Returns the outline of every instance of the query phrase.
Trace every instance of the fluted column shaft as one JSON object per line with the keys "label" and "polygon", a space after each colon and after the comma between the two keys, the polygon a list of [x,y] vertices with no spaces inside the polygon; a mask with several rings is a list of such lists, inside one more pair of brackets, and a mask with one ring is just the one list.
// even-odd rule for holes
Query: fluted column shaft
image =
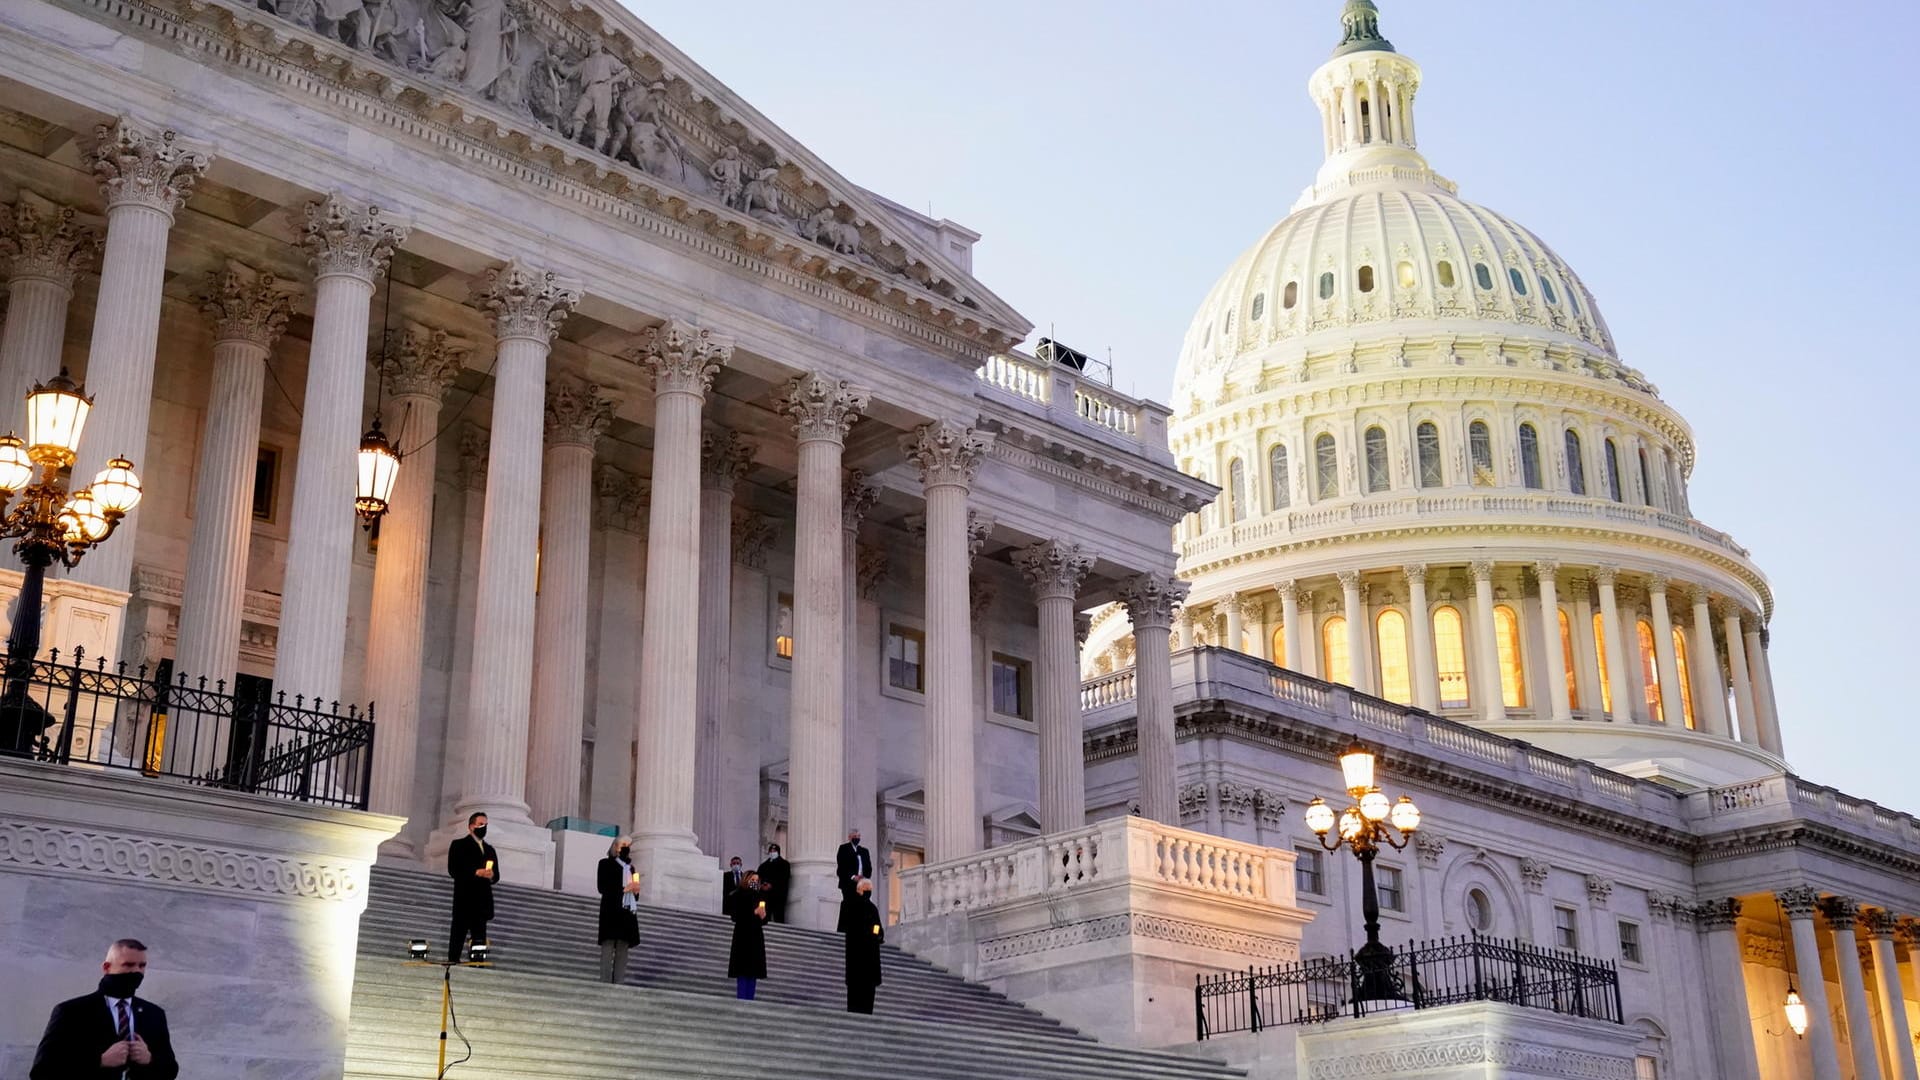
{"label": "fluted column shaft", "polygon": [[1688,677],[1692,680],[1695,715],[1699,726],[1708,733],[1730,738],[1732,734],[1727,713],[1726,692],[1714,639],[1710,598],[1705,589],[1695,588],[1693,596],[1691,658]]}
{"label": "fluted column shaft", "polygon": [[1297,583],[1286,580],[1277,587],[1281,600],[1282,610],[1283,638],[1286,655],[1282,666],[1311,675],[1315,674],[1302,667],[1304,660],[1302,629],[1300,623]]}
{"label": "fluted column shaft", "polygon": [[1764,632],[1757,626],[1747,631],[1745,636],[1750,676],[1753,682],[1753,692],[1761,747],[1775,754],[1783,754],[1781,732]]}
{"label": "fluted column shaft", "polygon": [[1548,687],[1551,718],[1554,722],[1571,722],[1571,695],[1567,677],[1568,661],[1560,630],[1557,585],[1558,565],[1548,560],[1536,564],[1540,595],[1544,668],[1543,674]]}
{"label": "fluted column shaft", "polygon": [[1082,715],[1079,690],[1079,651],[1074,618],[1079,585],[1094,562],[1074,544],[1054,539],[1017,552],[1014,561],[1035,591],[1038,611],[1038,647],[1036,717],[1039,730],[1039,810],[1043,834],[1085,825],[1085,796]]}
{"label": "fluted column shaft", "polygon": [[1409,591],[1409,609],[1412,671],[1414,683],[1414,704],[1427,712],[1437,712],[1440,707],[1436,652],[1427,589],[1427,567],[1421,564],[1411,564],[1403,568]]}
{"label": "fluted column shaft", "polygon": [[1727,610],[1724,616],[1724,626],[1735,711],[1740,741],[1757,746],[1761,744],[1760,730],[1755,709],[1755,697],[1747,663],[1746,644],[1741,625],[1742,619],[1738,608]]}
{"label": "fluted column shaft", "polygon": [[1720,1067],[1719,1080],[1759,1080],[1760,1074],[1750,1019],[1752,1009],[1748,1000],[1742,953],[1736,927],[1741,901],[1729,898],[1703,904],[1699,913],[1705,928],[1706,988],[1711,999],[1710,1016],[1718,1052],[1714,1055]]}
{"label": "fluted column shaft", "polygon": [[1849,1033],[1849,1046],[1854,1066],[1854,1080],[1883,1080],[1875,1039],[1875,1024],[1868,1002],[1855,929],[1859,909],[1851,900],[1841,897],[1830,897],[1821,901],[1820,907],[1828,922]]}
{"label": "fluted column shaft", "polygon": [[1874,968],[1875,986],[1880,1008],[1882,1046],[1887,1050],[1890,1080],[1920,1080],[1920,1068],[1916,1067],[1915,1048],[1907,1015],[1905,999],[1894,943],[1898,925],[1884,910],[1862,914],[1869,939]]}
{"label": "fluted column shaft", "polygon": [[1343,591],[1343,607],[1345,614],[1345,634],[1349,656],[1349,685],[1362,692],[1373,693],[1375,685],[1366,651],[1367,619],[1361,598],[1360,577],[1359,571],[1344,571],[1337,575]]}
{"label": "fluted column shaft", "polygon": [[1616,590],[1616,577],[1613,568],[1601,567],[1595,578],[1601,606],[1603,640],[1601,644],[1606,663],[1605,675],[1612,707],[1610,718],[1615,722],[1631,723],[1633,714],[1631,692],[1629,688],[1627,666],[1632,660],[1625,648]]}
{"label": "fluted column shaft", "polygon": [[1135,636],[1136,732],[1140,812],[1144,818],[1178,826],[1176,734],[1172,697],[1171,656],[1167,641],[1175,611],[1187,596],[1188,583],[1164,575],[1146,574],[1125,581],[1118,598],[1127,605]]}
{"label": "fluted column shaft", "polygon": [[1812,889],[1796,888],[1778,894],[1778,900],[1788,915],[1796,970],[1796,987],[1807,1007],[1811,1023],[1805,1037],[1809,1044],[1814,1080],[1842,1080],[1838,1051],[1814,918],[1816,899]]}
{"label": "fluted column shaft", "polygon": [[1224,647],[1234,651],[1244,651],[1244,618],[1239,594],[1231,594],[1224,600],[1226,625]]}
{"label": "fluted column shaft", "polygon": [[725,806],[732,794],[724,780],[725,741],[730,711],[732,530],[735,485],[751,466],[752,448],[730,432],[711,432],[702,437],[702,477],[699,537],[700,589],[697,632],[700,662],[696,686],[697,723],[695,757],[694,832],[702,853],[718,858],[722,853]]}
{"label": "fluted column shaft", "polygon": [[1673,628],[1667,598],[1667,579],[1657,576],[1652,579],[1648,589],[1656,662],[1660,681],[1659,694],[1662,721],[1671,726],[1685,726],[1684,703],[1672,633]]}
{"label": "fluted column shaft", "polygon": [[1493,564],[1484,560],[1472,563],[1470,568],[1475,590],[1474,630],[1476,651],[1479,655],[1480,711],[1487,722],[1503,722],[1506,717],[1494,613]]}
{"label": "fluted column shaft", "polygon": [[33,386],[55,376],[60,369],[68,311],[77,270],[100,249],[99,233],[78,224],[72,208],[45,204],[24,192],[0,220],[0,258],[7,262],[8,313],[0,330],[0,426],[25,436],[23,399]]}

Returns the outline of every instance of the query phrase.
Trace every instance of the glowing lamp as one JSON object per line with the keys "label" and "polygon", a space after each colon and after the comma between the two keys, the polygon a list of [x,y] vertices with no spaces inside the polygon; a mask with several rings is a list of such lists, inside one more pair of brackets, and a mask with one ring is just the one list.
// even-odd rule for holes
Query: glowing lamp
{"label": "glowing lamp", "polygon": [[1356,739],[1341,753],[1339,760],[1347,790],[1357,798],[1374,787],[1375,755]]}
{"label": "glowing lamp", "polygon": [[69,544],[90,544],[100,541],[111,531],[112,525],[88,489],[83,489],[70,495],[58,519],[63,528],[65,542]]}
{"label": "glowing lamp", "polygon": [[481,942],[474,942],[469,945],[467,959],[469,963],[485,963],[489,955],[489,944]]}
{"label": "glowing lamp", "polygon": [[1341,814],[1339,821],[1339,834],[1342,839],[1350,842],[1362,834],[1364,824],[1360,812],[1355,808],[1351,807]]}
{"label": "glowing lamp", "polygon": [[1362,816],[1369,822],[1377,822],[1387,819],[1391,810],[1391,804],[1386,795],[1376,787],[1368,791],[1361,797],[1359,805]]}
{"label": "glowing lamp", "polygon": [[424,939],[410,939],[407,948],[407,954],[410,959],[417,961],[424,960],[428,953],[428,942]]}
{"label": "glowing lamp", "polygon": [[1317,835],[1324,836],[1335,826],[1335,815],[1331,808],[1321,798],[1314,798],[1309,804],[1304,813],[1305,820],[1311,830]]}
{"label": "glowing lamp", "polygon": [[57,467],[72,465],[92,401],[67,375],[64,369],[52,379],[36,386],[27,396],[27,439],[30,456],[35,463]]}
{"label": "glowing lamp", "polygon": [[1790,987],[1784,1005],[1788,1025],[1797,1037],[1803,1037],[1810,1023],[1808,1009],[1796,991]]}
{"label": "glowing lamp", "polygon": [[368,528],[386,512],[401,459],[400,454],[388,441],[381,429],[380,419],[376,416],[369,431],[362,437],[357,456],[355,510]]}
{"label": "glowing lamp", "polygon": [[130,460],[118,456],[109,460],[107,467],[100,472],[89,489],[102,512],[108,515],[123,515],[131,510],[139,503],[142,493],[141,485]]}
{"label": "glowing lamp", "polygon": [[21,439],[10,433],[0,439],[0,493],[10,494],[20,491],[31,483],[35,470],[34,465]]}
{"label": "glowing lamp", "polygon": [[1421,820],[1421,813],[1410,797],[1402,795],[1393,807],[1390,816],[1391,824],[1402,833],[1411,833],[1418,830]]}

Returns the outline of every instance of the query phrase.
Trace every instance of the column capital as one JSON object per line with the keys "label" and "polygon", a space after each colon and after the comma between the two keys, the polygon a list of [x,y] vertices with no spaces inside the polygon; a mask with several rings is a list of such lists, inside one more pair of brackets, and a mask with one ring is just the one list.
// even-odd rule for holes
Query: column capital
{"label": "column capital", "polygon": [[371,285],[385,272],[393,250],[404,242],[410,231],[409,227],[388,221],[377,206],[356,203],[337,195],[329,195],[324,201],[310,202],[305,207],[306,220],[300,240],[318,277],[349,276]]}
{"label": "column capital", "polygon": [[136,205],[156,210],[170,217],[190,196],[194,185],[211,164],[208,155],[182,141],[173,130],[154,131],[124,116],[112,124],[98,125],[85,155],[110,210],[123,205]]}
{"label": "column capital", "polygon": [[0,220],[0,259],[6,260],[8,280],[35,278],[48,280],[71,292],[76,274],[98,253],[103,241],[100,231],[79,222],[76,212],[70,207],[53,203],[23,189]]}
{"label": "column capital", "polygon": [[290,314],[290,301],[279,281],[270,273],[263,273],[234,262],[209,282],[207,291],[195,298],[200,310],[214,320],[215,341],[241,341],[270,350],[284,330]]}
{"label": "column capital", "polygon": [[1742,908],[1742,902],[1737,898],[1727,898],[1704,901],[1695,906],[1694,911],[1696,919],[1708,932],[1734,929]]}
{"label": "column capital", "polygon": [[1348,569],[1336,571],[1335,575],[1343,590],[1351,590],[1359,588],[1362,574],[1359,570]]}
{"label": "column capital", "polygon": [[945,420],[920,426],[902,440],[901,447],[908,461],[919,469],[924,487],[948,486],[969,487],[982,457],[992,445],[992,437],[986,433]]}
{"label": "column capital", "polygon": [[1417,585],[1423,588],[1427,585],[1428,566],[1423,563],[1411,563],[1404,565],[1401,569],[1404,577],[1410,587]]}
{"label": "column capital", "polygon": [[1074,616],[1074,630],[1076,647],[1084,647],[1092,629],[1092,614],[1083,612],[1076,612]]}
{"label": "column capital", "polygon": [[856,469],[848,472],[842,485],[842,528],[849,533],[857,532],[861,522],[877,501],[880,491],[878,487],[868,482],[868,475],[862,470]]}
{"label": "column capital", "polygon": [[1242,618],[1249,621],[1258,619],[1264,615],[1264,602],[1247,593],[1236,593],[1227,601],[1238,605]]}
{"label": "column capital", "polygon": [[995,519],[981,511],[970,508],[967,513],[967,543],[969,568],[996,525]]}
{"label": "column capital", "polygon": [[1560,564],[1557,560],[1543,559],[1533,563],[1536,576],[1542,579],[1552,579],[1557,587],[1557,576],[1560,569]]}
{"label": "column capital", "polygon": [[452,336],[445,330],[410,323],[400,329],[387,331],[379,365],[389,393],[397,397],[414,396],[438,399],[458,376],[473,348],[468,342]]}
{"label": "column capital", "polygon": [[1170,629],[1175,611],[1183,605],[1190,589],[1190,584],[1168,574],[1148,573],[1134,576],[1120,583],[1118,597],[1127,607],[1134,628],[1151,627]]}
{"label": "column capital", "polygon": [[604,529],[642,535],[644,529],[648,484],[641,478],[616,467],[602,463],[596,470],[594,481],[597,500],[597,523]]}
{"label": "column capital", "polygon": [[1484,582],[1491,583],[1493,577],[1494,567],[1493,561],[1488,559],[1477,559],[1470,562],[1469,567],[1473,580],[1477,583]]}
{"label": "column capital", "polygon": [[1616,584],[1619,571],[1619,567],[1607,563],[1594,567],[1593,574],[1595,584],[1602,588],[1613,588]]}
{"label": "column capital", "polygon": [[1298,583],[1295,579],[1287,579],[1276,583],[1275,588],[1284,601],[1297,602],[1300,594]]}
{"label": "column capital", "polygon": [[775,410],[791,418],[794,434],[800,443],[823,440],[842,444],[851,427],[869,405],[870,393],[839,378],[812,372],[793,378],[775,394]]}
{"label": "column capital", "polygon": [[701,438],[701,473],[703,488],[731,493],[737,482],[745,478],[753,468],[756,445],[732,430],[710,429],[703,432]]}
{"label": "column capital", "polygon": [[1073,543],[1055,539],[1041,542],[1013,553],[1012,559],[1039,599],[1061,598],[1071,600],[1077,597],[1079,587],[1094,563],[1094,558]]}
{"label": "column capital", "polygon": [[1920,962],[1920,923],[1912,920],[1901,920],[1897,922],[1896,933],[1900,940],[1904,941],[1913,955],[1914,962]]}
{"label": "column capital", "polygon": [[1877,939],[1894,940],[1899,930],[1899,923],[1891,913],[1883,909],[1861,910],[1859,917],[1861,926],[1870,938]]}
{"label": "column capital", "polygon": [[734,346],[731,340],[715,336],[712,332],[678,320],[670,320],[646,331],[640,344],[628,353],[629,358],[652,371],[656,393],[686,393],[704,397],[719,369],[730,361]]}
{"label": "column capital", "polygon": [[617,402],[602,396],[598,385],[571,375],[559,375],[547,381],[544,421],[545,436],[549,446],[574,446],[593,450],[599,436],[605,432],[612,422]]}
{"label": "column capital", "polygon": [[1821,902],[1819,893],[1810,887],[1800,886],[1781,890],[1776,895],[1776,899],[1791,919],[1810,919]]}
{"label": "column capital", "polygon": [[528,266],[515,259],[503,267],[490,267],[485,272],[485,284],[474,289],[468,303],[492,318],[497,340],[528,339],[545,346],[550,345],[554,333],[579,301],[579,291],[560,286],[553,272]]}
{"label": "column capital", "polygon": [[1664,595],[1668,590],[1671,580],[1667,575],[1656,573],[1649,576],[1646,588],[1649,596],[1657,594]]}
{"label": "column capital", "polygon": [[1848,897],[1836,896],[1822,897],[1818,902],[1819,910],[1826,918],[1833,931],[1852,931],[1860,913],[1858,902]]}

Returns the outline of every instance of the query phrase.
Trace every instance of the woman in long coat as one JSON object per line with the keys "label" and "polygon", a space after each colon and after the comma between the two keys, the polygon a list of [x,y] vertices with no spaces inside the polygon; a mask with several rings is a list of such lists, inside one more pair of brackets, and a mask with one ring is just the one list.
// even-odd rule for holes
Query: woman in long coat
{"label": "woman in long coat", "polygon": [[727,975],[736,980],[736,997],[743,1000],[754,1000],[757,980],[766,977],[764,924],[768,916],[765,893],[759,882],[757,871],[746,871],[742,884],[731,893],[726,902],[726,913],[734,922]]}
{"label": "woman in long coat", "polygon": [[873,1013],[875,990],[881,983],[881,946],[884,941],[883,921],[877,907],[871,900],[872,880],[862,879],[857,886],[857,891],[843,902],[839,923],[845,946],[845,977],[849,1013]]}
{"label": "woman in long coat", "polygon": [[637,914],[638,877],[630,862],[630,839],[617,837],[611,843],[607,857],[600,861],[597,871],[597,890],[599,894],[598,939],[600,947],[600,976],[604,982],[620,983],[626,970],[629,950],[639,941]]}

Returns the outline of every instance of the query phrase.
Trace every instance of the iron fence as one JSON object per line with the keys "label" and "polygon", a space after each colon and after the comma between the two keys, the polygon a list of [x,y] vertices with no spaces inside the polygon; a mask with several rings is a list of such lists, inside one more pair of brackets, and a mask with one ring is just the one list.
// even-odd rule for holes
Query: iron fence
{"label": "iron fence", "polygon": [[155,669],[88,661],[81,649],[64,662],[56,649],[39,659],[4,658],[4,688],[0,688],[0,755],[106,770],[136,771],[148,777],[167,777],[202,786],[346,808],[366,809],[370,784],[374,733],[372,706],[365,710],[274,694],[170,672],[168,664]]}
{"label": "iron fence", "polygon": [[1355,955],[1320,958],[1290,964],[1197,976],[1195,994],[1197,1038],[1283,1025],[1313,1023],[1395,1009],[1420,1009],[1473,1001],[1494,1001],[1617,1023],[1624,1023],[1617,968],[1612,962],[1583,957],[1575,953],[1476,935],[1406,945],[1392,951],[1388,981],[1396,996],[1368,1001],[1359,994],[1362,973]]}

